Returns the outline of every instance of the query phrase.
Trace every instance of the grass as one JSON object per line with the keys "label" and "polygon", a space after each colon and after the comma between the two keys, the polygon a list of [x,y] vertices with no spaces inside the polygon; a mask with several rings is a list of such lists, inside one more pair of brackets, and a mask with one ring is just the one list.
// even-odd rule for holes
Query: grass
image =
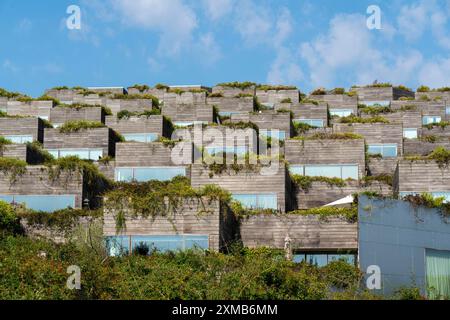
{"label": "grass", "polygon": [[103,123],[94,121],[79,120],[81,121],[71,121],[67,122],[58,129],[62,133],[70,133],[77,132],[81,130],[84,130],[98,128],[102,128],[106,127]]}

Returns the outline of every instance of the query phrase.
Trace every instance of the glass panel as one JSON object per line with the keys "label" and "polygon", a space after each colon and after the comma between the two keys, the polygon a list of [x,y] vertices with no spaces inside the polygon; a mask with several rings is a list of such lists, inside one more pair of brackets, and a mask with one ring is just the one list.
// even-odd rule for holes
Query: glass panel
{"label": "glass panel", "polygon": [[140,134],[122,134],[126,141],[142,142],[145,143],[152,142],[156,140],[157,140],[158,135],[153,133],[144,133]]}
{"label": "glass panel", "polygon": [[[207,235],[156,235],[154,236],[132,236],[131,241],[133,250],[139,247],[144,247],[150,254],[154,251],[162,252],[173,251],[180,251],[188,249],[200,249],[205,250],[209,248],[208,237]],[[130,239],[125,239],[128,241]]]}
{"label": "glass panel", "polygon": [[266,195],[257,195],[257,207],[261,209],[271,209],[276,210],[278,209],[277,204],[277,195],[275,194],[270,194]]}
{"label": "glass panel", "polygon": [[57,159],[59,158],[59,154],[58,150],[47,150],[53,157]]}
{"label": "glass panel", "polygon": [[63,158],[64,157],[73,156],[77,156],[81,159],[89,159],[89,151],[87,150],[59,150],[59,157]]}
{"label": "glass panel", "polygon": [[390,101],[364,101],[361,103],[367,106],[377,107],[376,106],[382,107],[386,107],[390,106]]}
{"label": "glass panel", "polygon": [[293,257],[293,262],[298,263],[300,263],[306,261],[306,255],[304,254],[294,254]]}
{"label": "glass panel", "polygon": [[341,167],[339,166],[305,166],[305,175],[308,176],[316,176],[329,177],[331,178],[336,177],[340,178],[341,176]]}
{"label": "glass panel", "polygon": [[404,129],[403,134],[404,138],[411,139],[417,139],[418,136],[417,129]]}
{"label": "glass panel", "polygon": [[25,143],[29,143],[33,142],[33,136],[31,135],[6,135],[5,138],[9,140],[13,143],[20,144]]}
{"label": "glass panel", "polygon": [[89,153],[89,159],[95,161],[96,161],[102,158],[103,156],[103,150],[99,149],[100,150],[90,150]]}
{"label": "glass panel", "polygon": [[214,147],[206,147],[205,150],[209,155],[216,155],[225,153],[229,154],[244,155],[247,153],[247,147],[243,146],[230,147],[212,146]]}
{"label": "glass panel", "polygon": [[162,168],[157,167],[153,168],[134,168],[134,180],[140,182],[144,182],[152,180],[165,181],[171,180],[177,176],[186,176],[186,171],[184,167],[172,167]]}
{"label": "glass panel", "polygon": [[307,254],[306,256],[306,260],[309,264],[319,266],[317,267],[322,267],[327,265],[328,261],[327,258],[327,254]]}
{"label": "glass panel", "polygon": [[13,196],[11,195],[0,195],[0,201],[3,201],[8,203],[12,203],[13,201]]}
{"label": "glass panel", "polygon": [[268,109],[273,109],[275,104],[273,103],[261,103],[262,106]]}
{"label": "glass panel", "polygon": [[429,298],[434,299],[450,299],[450,251],[441,251],[426,249],[426,276],[427,286]]}
{"label": "glass panel", "polygon": [[355,255],[349,254],[331,254],[329,255],[328,256],[328,263],[335,261],[339,261],[341,260],[346,262],[349,264],[355,264]]}
{"label": "glass panel", "polygon": [[342,174],[341,178],[344,179],[351,179],[358,180],[359,178],[358,165],[344,165],[346,166],[342,166]]}
{"label": "glass panel", "polygon": [[382,152],[383,157],[397,157],[397,146],[395,145],[384,145],[383,148],[383,154]]}
{"label": "glass panel", "polygon": [[248,208],[257,208],[257,197],[256,195],[244,194],[233,194],[232,196],[233,200],[237,201],[241,203],[243,207]]}
{"label": "glass panel", "polygon": [[51,212],[68,208],[69,207],[75,207],[75,195],[14,195],[14,202],[20,204],[24,204],[28,208],[37,211]]}
{"label": "glass panel", "polygon": [[368,153],[371,154],[383,154],[383,149],[381,145],[369,145],[368,148]]}
{"label": "glass panel", "polygon": [[353,114],[353,110],[351,109],[330,109],[330,114],[331,116],[346,117],[351,116],[349,115]]}
{"label": "glass panel", "polygon": [[285,140],[286,135],[285,132],[286,131],[279,130],[276,135],[275,132],[275,130],[260,130],[260,135],[266,137],[272,137],[281,141]]}
{"label": "glass panel", "polygon": [[291,165],[289,169],[292,174],[299,175],[304,175],[304,166],[298,165]]}
{"label": "glass panel", "polygon": [[294,122],[299,123],[304,123],[314,127],[323,127],[323,120],[317,119],[294,119]]}
{"label": "glass panel", "polygon": [[446,107],[446,114],[449,115],[450,115],[450,107]]}
{"label": "glass panel", "polygon": [[426,125],[436,123],[440,123],[441,121],[441,117],[439,116],[424,116],[423,119],[423,125]]}
{"label": "glass panel", "polygon": [[116,236],[114,237],[106,237],[106,246],[108,249],[109,255],[115,257],[113,256],[128,255],[129,253],[129,237],[127,236]]}
{"label": "glass panel", "polygon": [[200,249],[207,250],[209,247],[209,238],[208,236],[192,235],[188,235],[190,236],[185,236],[185,248],[188,249]]}
{"label": "glass panel", "polygon": [[116,181],[123,182],[131,182],[133,179],[133,169],[129,168],[116,168]]}

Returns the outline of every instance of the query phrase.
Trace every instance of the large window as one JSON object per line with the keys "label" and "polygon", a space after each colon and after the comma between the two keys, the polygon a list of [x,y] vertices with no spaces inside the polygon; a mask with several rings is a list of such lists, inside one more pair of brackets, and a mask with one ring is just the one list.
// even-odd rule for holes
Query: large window
{"label": "large window", "polygon": [[324,120],[318,119],[294,119],[293,122],[296,123],[303,123],[308,125],[312,127],[324,127]]}
{"label": "large window", "polygon": [[186,176],[186,167],[137,167],[135,168],[116,168],[115,175],[116,181],[123,182],[129,182],[134,181],[141,182],[145,182],[153,180],[163,181],[167,181],[171,180],[177,176]]}
{"label": "large window", "polygon": [[440,251],[436,250],[426,249],[426,278],[427,284],[428,298],[433,299],[450,299],[450,251]]}
{"label": "large window", "polygon": [[80,159],[91,160],[97,161],[103,157],[103,150],[101,149],[48,149],[47,151],[54,157],[57,159],[59,158],[71,156],[78,156]]}
{"label": "large window", "polygon": [[299,263],[305,262],[315,266],[321,267],[325,266],[332,262],[341,260],[346,262],[350,264],[355,264],[356,260],[355,254],[349,254],[327,253],[318,253],[302,252],[298,252],[300,253],[295,253],[293,258],[294,262]]}
{"label": "large window", "polygon": [[[430,194],[435,198],[445,198],[445,202],[446,202],[450,203],[450,191],[443,191],[441,192],[427,192]],[[418,192],[411,191],[407,191],[405,192],[401,192],[399,193],[400,197],[405,197],[411,195],[419,195],[422,193]]]}
{"label": "large window", "polygon": [[368,148],[368,153],[372,155],[380,155],[384,158],[398,157],[397,156],[397,145],[395,144],[380,144],[378,145],[369,145]]}
{"label": "large window", "polygon": [[247,147],[243,146],[224,147],[222,146],[208,146],[210,147],[205,147],[205,152],[211,156],[223,154],[235,154],[239,156],[244,156],[247,152]]}
{"label": "large window", "polygon": [[18,144],[28,143],[33,142],[33,136],[31,135],[6,135],[3,137],[9,140],[13,143]]}
{"label": "large window", "polygon": [[353,110],[351,109],[330,109],[330,116],[347,117],[353,114]]}
{"label": "large window", "polygon": [[441,118],[440,116],[423,116],[422,121],[423,119],[423,125],[426,125],[440,123],[442,119]]}
{"label": "large window", "polygon": [[274,138],[278,140],[283,141],[286,139],[286,135],[285,131],[281,130],[275,131],[277,130],[271,130],[261,129],[259,132],[261,136],[267,137]]}
{"label": "large window", "polygon": [[233,194],[232,197],[235,200],[241,203],[245,208],[252,209],[271,209],[276,210],[278,209],[277,202],[277,194]]}
{"label": "large window", "polygon": [[403,130],[403,134],[404,138],[411,139],[417,139],[418,137],[418,133],[416,128],[406,128]]}
{"label": "large window", "polygon": [[117,256],[131,253],[130,252],[130,244],[133,251],[143,247],[148,249],[149,254],[155,251],[163,252],[172,251],[181,251],[191,249],[198,249],[205,250],[209,249],[209,237],[206,235],[156,235],[154,236],[123,236],[107,237],[106,242],[109,254],[112,256]]}
{"label": "large window", "polygon": [[147,143],[155,141],[158,139],[158,135],[154,133],[135,133],[133,134],[122,134],[126,141],[142,142]]}
{"label": "large window", "polygon": [[359,169],[358,165],[290,165],[290,172],[293,174],[305,176],[319,176],[333,178],[350,179],[359,180]]}
{"label": "large window", "polygon": [[361,104],[372,107],[388,107],[392,104],[391,103],[390,101],[383,100],[385,101],[362,101]]}
{"label": "large window", "polygon": [[51,212],[64,209],[70,207],[75,208],[75,195],[0,195],[0,200],[10,203],[21,204],[25,205],[28,208],[37,211]]}

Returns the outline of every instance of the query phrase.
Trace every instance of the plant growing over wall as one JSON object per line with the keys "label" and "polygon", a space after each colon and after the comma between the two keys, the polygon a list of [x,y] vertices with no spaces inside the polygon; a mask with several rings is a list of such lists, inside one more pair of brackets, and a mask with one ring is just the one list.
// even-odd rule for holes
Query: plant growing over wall
{"label": "plant growing over wall", "polygon": [[350,116],[340,118],[339,122],[342,123],[352,124],[353,123],[360,123],[364,124],[371,123],[389,123],[391,122],[387,119],[381,116],[376,116],[369,118],[362,118],[354,115],[350,115]]}
{"label": "plant growing over wall", "polygon": [[52,161],[54,158],[48,151],[44,149],[41,143],[37,141],[33,141],[35,142],[27,143],[28,148],[31,150],[34,155],[35,162],[31,163],[32,164],[37,164]]}
{"label": "plant growing over wall", "polygon": [[70,133],[77,132],[81,130],[84,130],[98,128],[102,128],[106,127],[103,123],[94,121],[78,120],[80,121],[71,121],[67,122],[59,128],[59,132],[64,133]]}
{"label": "plant growing over wall", "polygon": [[156,97],[150,94],[116,94],[111,98],[115,99],[124,100],[136,100],[140,99],[147,100],[152,100],[152,105],[156,107],[159,106],[159,99]]}
{"label": "plant growing over wall", "polygon": [[430,90],[431,89],[427,86],[421,85],[418,89],[417,87],[417,92],[429,92]]}
{"label": "plant growing over wall", "polygon": [[256,88],[257,90],[266,91],[266,92],[270,90],[271,91],[291,90],[295,90],[298,88],[294,86],[276,85],[260,85],[262,84],[256,86]]}
{"label": "plant growing over wall", "polygon": [[169,88],[170,87],[164,84],[159,83],[155,85],[154,88],[158,90],[168,90]]}
{"label": "plant growing over wall", "polygon": [[60,104],[55,107],[62,108],[68,108],[72,109],[79,110],[86,108],[100,108],[104,111],[105,115],[112,115],[112,112],[110,108],[102,105],[96,104],[94,105],[82,103],[77,103],[73,104]]}
{"label": "plant growing over wall", "polygon": [[349,208],[326,207],[314,208],[306,210],[298,210],[287,213],[292,214],[308,216],[312,215],[317,216],[325,220],[331,217],[340,217],[344,218],[348,221],[353,223],[357,222],[358,218],[358,209],[356,205],[353,205]]}
{"label": "plant growing over wall", "polygon": [[312,104],[318,106],[319,104],[319,102],[315,100],[307,98],[303,98],[300,102],[302,103],[300,104]]}
{"label": "plant growing over wall", "polygon": [[403,85],[399,85],[393,88],[398,89],[406,91],[411,91],[412,93],[412,89]]}
{"label": "plant growing over wall", "polygon": [[434,135],[426,135],[428,136],[423,136],[419,138],[422,141],[430,143],[435,143],[439,141],[439,137]]}
{"label": "plant growing over wall", "polygon": [[15,183],[19,177],[25,174],[27,170],[27,164],[25,161],[12,158],[6,158],[0,157],[0,172],[7,176],[9,176],[9,180],[11,184]]}
{"label": "plant growing over wall", "polygon": [[255,97],[251,94],[247,93],[240,93],[236,95],[235,98],[250,98]]}
{"label": "plant growing over wall", "polygon": [[292,99],[290,98],[286,98],[284,99],[283,99],[279,102],[283,104],[288,104],[292,103]]}
{"label": "plant growing over wall", "polygon": [[393,177],[392,175],[384,174],[379,174],[381,175],[371,176],[365,176],[362,181],[365,187],[370,186],[375,182],[380,182],[386,184],[390,186],[393,186]]}
{"label": "plant growing over wall", "polygon": [[339,133],[324,133],[320,132],[312,135],[308,137],[305,137],[305,140],[352,140],[363,139],[365,138],[361,135],[349,132]]}
{"label": "plant growing over wall", "polygon": [[379,106],[381,107],[373,106],[359,105],[358,108],[361,113],[363,113],[373,115],[386,114],[391,113],[394,111],[389,107],[385,107]]}
{"label": "plant growing over wall", "polygon": [[432,209],[437,209],[442,216],[446,218],[450,217],[450,203],[445,202],[445,197],[435,197],[428,193],[424,193],[419,195],[410,195],[403,197],[403,200],[410,202],[415,208],[422,206]]}
{"label": "plant growing over wall", "polygon": [[320,88],[316,89],[309,94],[311,95],[326,95],[327,93],[327,91],[323,88]]}
{"label": "plant growing over wall", "polygon": [[450,121],[442,121],[438,123],[433,123],[426,125],[423,126],[429,130],[431,130],[436,127],[441,127],[439,128],[444,129],[448,126],[450,126]]}
{"label": "plant growing over wall", "polygon": [[442,170],[442,168],[446,168],[449,166],[450,162],[450,151],[445,148],[441,146],[439,146],[432,152],[427,156],[408,156],[403,159],[408,160],[412,162],[417,161],[423,161],[432,160],[436,162],[439,166]]}
{"label": "plant growing over wall", "polygon": [[[308,192],[311,188],[313,183],[316,182],[320,182],[328,184],[328,186],[333,187],[337,187],[342,188],[346,186],[347,185],[346,180],[344,180],[340,178],[333,178],[325,177],[317,176],[319,177],[313,176],[307,176],[297,175],[293,174],[295,175],[291,175],[291,179],[294,184],[302,190],[306,192]],[[350,181],[351,179],[347,180]]]}
{"label": "plant growing over wall", "polygon": [[0,88],[0,97],[5,97],[9,99],[13,99],[19,97],[23,97],[25,96],[20,93],[16,92],[11,92],[6,90],[2,88]]}
{"label": "plant growing over wall", "polygon": [[404,112],[411,111],[415,111],[417,110],[417,106],[413,105],[406,105],[402,106],[399,110],[399,111]]}
{"label": "plant growing over wall", "polygon": [[161,109],[157,108],[155,108],[155,109],[143,111],[144,112],[131,112],[127,110],[120,110],[122,111],[118,112],[117,117],[119,120],[131,118],[129,117],[146,117],[148,118],[153,115],[161,115]]}
{"label": "plant growing over wall", "polygon": [[140,92],[142,93],[149,90],[150,88],[149,86],[144,84],[145,85],[143,85],[136,84],[129,88],[132,88],[136,89]]}
{"label": "plant growing over wall", "polygon": [[217,86],[227,87],[232,88],[243,89],[241,90],[252,88],[250,87],[256,86],[256,83],[250,82],[246,81],[248,82],[228,82],[217,84]]}
{"label": "plant growing over wall", "polygon": [[12,142],[4,137],[0,136],[0,153],[2,153],[4,149],[5,146],[8,145],[12,144]]}
{"label": "plant growing over wall", "polygon": [[210,98],[220,98],[224,97],[223,94],[224,93],[218,92],[216,93],[209,93],[208,96]]}

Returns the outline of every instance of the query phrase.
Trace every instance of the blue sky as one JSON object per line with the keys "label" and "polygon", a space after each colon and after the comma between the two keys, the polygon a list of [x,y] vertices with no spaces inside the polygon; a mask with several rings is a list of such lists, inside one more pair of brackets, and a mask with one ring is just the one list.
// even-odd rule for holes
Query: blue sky
{"label": "blue sky", "polygon": [[[0,27],[2,31],[2,40],[0,44],[0,87],[37,96],[47,88],[61,85],[74,86],[128,86],[136,83],[191,84],[213,85],[225,81],[248,81],[297,85],[304,92],[318,87],[335,88],[380,81],[406,85],[415,88],[423,83],[433,87],[450,86],[450,1],[444,0],[383,1],[369,0],[141,0],[43,0],[39,1],[0,0]],[[382,8],[381,30],[370,30],[366,27],[367,7],[374,4]],[[66,28],[67,8],[71,3],[81,7],[81,30],[70,30]]]}

